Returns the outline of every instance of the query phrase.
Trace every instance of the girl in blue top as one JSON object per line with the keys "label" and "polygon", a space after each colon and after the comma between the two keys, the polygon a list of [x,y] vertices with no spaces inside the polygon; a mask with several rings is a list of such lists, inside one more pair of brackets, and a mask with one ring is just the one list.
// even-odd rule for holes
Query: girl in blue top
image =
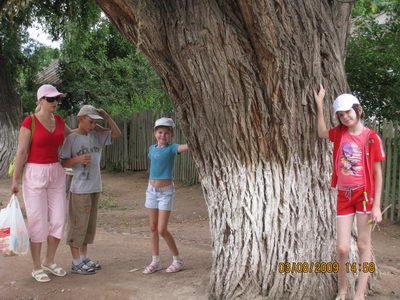
{"label": "girl in blue top", "polygon": [[168,118],[162,118],[155,121],[154,133],[157,143],[149,148],[150,171],[149,184],[146,193],[146,201],[145,206],[148,210],[151,234],[152,261],[149,265],[145,267],[143,273],[148,274],[161,270],[161,266],[159,254],[159,234],[164,239],[173,256],[173,260],[170,266],[165,271],[171,273],[181,271],[183,267],[183,262],[179,255],[177,247],[173,237],[167,228],[169,217],[172,209],[175,196],[175,191],[173,183],[173,171],[175,159],[177,154],[188,150],[187,144],[182,145],[176,144],[171,144],[173,133],[173,129],[175,125],[172,119]]}

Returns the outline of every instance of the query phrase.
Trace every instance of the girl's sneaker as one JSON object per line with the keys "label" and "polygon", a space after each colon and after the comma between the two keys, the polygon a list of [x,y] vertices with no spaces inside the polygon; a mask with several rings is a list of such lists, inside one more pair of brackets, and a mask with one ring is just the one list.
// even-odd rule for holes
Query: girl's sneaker
{"label": "girl's sneaker", "polygon": [[154,262],[154,261],[149,264],[149,265],[144,268],[143,274],[150,274],[158,271],[161,270],[161,263],[159,262]]}
{"label": "girl's sneaker", "polygon": [[173,273],[181,271],[183,268],[184,264],[182,260],[174,260],[170,266],[166,269],[166,272],[171,273]]}

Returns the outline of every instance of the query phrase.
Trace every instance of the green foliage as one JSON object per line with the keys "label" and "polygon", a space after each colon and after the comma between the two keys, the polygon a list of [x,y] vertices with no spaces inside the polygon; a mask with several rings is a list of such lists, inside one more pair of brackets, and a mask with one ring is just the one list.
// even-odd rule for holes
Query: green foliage
{"label": "green foliage", "polygon": [[359,97],[368,117],[376,117],[380,122],[383,119],[396,120],[400,120],[400,29],[399,6],[395,6],[400,2],[396,1],[388,1],[391,9],[396,8],[395,10],[391,10],[391,14],[387,14],[387,20],[382,24],[378,24],[375,15],[368,15],[358,20],[357,28],[350,39],[348,49],[346,64],[346,70],[350,87]]}
{"label": "green foliage", "polygon": [[379,0],[360,0],[356,1],[354,6],[352,12],[353,17],[359,16],[363,16],[371,14],[376,13],[378,7],[377,6],[377,2],[379,2]]}
{"label": "green foliage", "polygon": [[100,13],[100,9],[93,0],[65,0],[61,1],[55,0],[33,0],[32,14],[36,20],[46,28],[48,33],[55,39],[65,38],[68,33],[68,24],[73,23],[77,25],[84,30],[90,28],[96,21]]}
{"label": "green foliage", "polygon": [[118,208],[118,204],[117,204],[112,196],[106,195],[104,194],[100,196],[99,204],[99,208],[102,209],[114,209]]}
{"label": "green foliage", "polygon": [[24,55],[24,59],[25,63],[21,68],[18,75],[18,83],[17,90],[21,98],[22,103],[24,112],[33,112],[37,104],[35,103],[37,86],[36,79],[37,74],[50,64],[51,61],[59,57],[60,53],[59,49],[55,49],[48,47],[46,47],[32,40],[29,40],[29,43],[25,45],[22,49],[22,54]]}
{"label": "green foliage", "polygon": [[390,12],[394,11],[399,4],[399,0],[357,0],[353,8],[352,13],[353,17],[366,16],[368,16],[382,12]]}
{"label": "green foliage", "polygon": [[[27,29],[31,23],[31,19],[30,15],[31,11],[31,6],[21,6],[18,10],[13,7],[7,7],[1,11],[0,20],[0,59],[4,60],[3,63],[9,77],[9,83],[15,86],[17,75],[19,73],[20,67],[25,63],[24,56],[20,49],[22,44],[26,42],[28,38]],[[16,11],[19,11],[18,15]]]}
{"label": "green foliage", "polygon": [[152,109],[164,111],[172,111],[171,102],[162,87],[161,81],[143,55],[134,49],[105,18],[100,18],[90,30],[82,31],[80,27],[73,24],[69,24],[68,37],[64,42],[62,67],[63,89],[69,94],[66,103],[70,103],[72,107],[63,107],[76,112],[80,105],[88,103],[101,107],[114,115],[129,118],[133,112],[145,109]]}
{"label": "green foliage", "polygon": [[113,173],[115,173],[122,172],[123,170],[122,164],[119,162],[107,162],[107,170]]}
{"label": "green foliage", "polygon": [[45,26],[53,38],[57,39],[65,35],[64,25],[69,21],[73,21],[78,24],[83,28],[87,27],[93,17],[99,14],[99,8],[93,0],[67,0],[63,1],[45,0],[21,1],[15,1],[0,1],[1,12],[0,19],[0,59],[8,77],[6,78],[7,84],[12,89],[17,90],[23,102],[23,107],[25,111],[32,111],[35,105],[37,83],[35,87],[34,79],[37,72],[45,65],[47,65],[50,60],[44,57],[58,57],[57,53],[44,53],[48,50],[41,50],[42,46],[29,40],[28,29],[35,21]]}
{"label": "green foliage", "polygon": [[[68,0],[64,1],[44,0],[16,1],[2,9],[0,39],[0,56],[8,60],[6,65],[10,79],[22,100],[24,112],[31,112],[35,107],[36,90],[40,84],[35,81],[36,75],[55,58],[60,58],[63,84],[58,88],[69,95],[61,104],[60,113],[65,116],[70,113],[78,110],[80,105],[89,103],[101,107],[114,115],[129,118],[133,112],[145,109],[152,109],[160,111],[172,111],[172,106],[169,98],[163,88],[161,81],[143,55],[139,52],[124,38],[120,34],[100,12],[99,8],[93,0]],[[39,24],[55,39],[63,39],[61,51],[53,50],[30,40],[26,29],[35,22]]]}

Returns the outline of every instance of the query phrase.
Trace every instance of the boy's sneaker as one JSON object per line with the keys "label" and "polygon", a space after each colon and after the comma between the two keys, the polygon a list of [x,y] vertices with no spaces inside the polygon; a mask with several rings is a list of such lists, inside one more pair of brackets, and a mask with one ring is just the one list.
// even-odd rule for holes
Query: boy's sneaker
{"label": "boy's sneaker", "polygon": [[93,261],[89,258],[87,258],[82,262],[84,263],[88,266],[96,270],[100,270],[102,268],[99,262],[97,261]]}
{"label": "boy's sneaker", "polygon": [[144,268],[143,274],[150,274],[158,271],[161,270],[162,266],[161,268],[161,264],[160,262],[156,262],[152,261],[149,265]]}
{"label": "boy's sneaker", "polygon": [[90,267],[83,262],[79,263],[81,264],[76,265],[72,262],[71,274],[72,273],[84,275],[91,275],[96,274],[95,269],[91,267]]}

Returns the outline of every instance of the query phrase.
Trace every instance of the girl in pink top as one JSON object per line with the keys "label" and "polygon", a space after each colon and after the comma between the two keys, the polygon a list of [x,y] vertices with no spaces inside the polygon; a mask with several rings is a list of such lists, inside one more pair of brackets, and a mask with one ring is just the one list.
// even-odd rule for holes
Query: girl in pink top
{"label": "girl in pink top", "polygon": [[[26,117],[21,124],[21,128],[19,133],[18,146],[11,188],[11,192],[17,194],[19,190],[19,178],[23,171],[23,195],[27,216],[31,252],[33,263],[32,277],[39,282],[49,282],[50,278],[47,273],[57,276],[66,276],[66,271],[55,263],[55,254],[59,243],[63,236],[66,211],[66,195],[64,170],[58,160],[58,150],[64,139],[64,135],[69,134],[70,130],[60,116],[54,114],[61,97],[66,96],[58,91],[53,85],[41,85],[37,92],[37,107],[34,115]],[[46,255],[42,262],[40,258],[42,243],[46,241],[48,245]],[[31,139],[32,118],[36,119]]]}
{"label": "girl in pink top", "polygon": [[364,299],[368,280],[371,261],[371,227],[368,221],[378,222],[382,221],[381,206],[382,174],[381,161],[385,159],[382,143],[377,133],[363,125],[361,121],[363,115],[363,111],[357,98],[350,94],[343,94],[336,98],[333,104],[333,109],[341,125],[328,130],[324,121],[323,108],[323,99],[326,93],[322,85],[319,92],[313,91],[317,108],[318,137],[328,139],[334,143],[333,156],[333,165],[332,186],[338,188],[336,227],[337,231],[336,254],[339,266],[338,279],[338,293],[337,300],[345,300],[347,291],[346,266],[348,262],[352,225],[355,215],[357,219],[356,225],[358,233],[357,242],[359,257],[357,269],[361,269],[358,279],[354,299]]}

